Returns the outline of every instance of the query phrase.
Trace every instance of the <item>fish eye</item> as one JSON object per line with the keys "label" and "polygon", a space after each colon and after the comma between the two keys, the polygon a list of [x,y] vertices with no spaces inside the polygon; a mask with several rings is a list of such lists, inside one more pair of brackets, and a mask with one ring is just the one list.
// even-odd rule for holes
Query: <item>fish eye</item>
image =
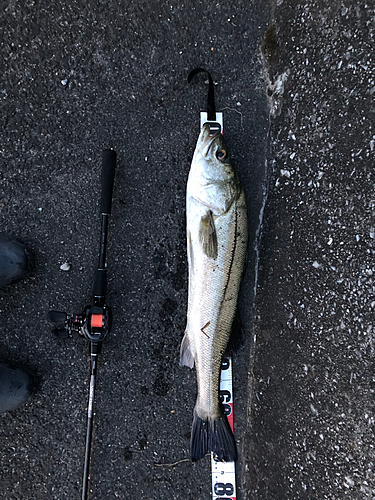
{"label": "fish eye", "polygon": [[216,155],[219,160],[223,160],[227,158],[227,152],[224,150],[219,150],[216,154]]}

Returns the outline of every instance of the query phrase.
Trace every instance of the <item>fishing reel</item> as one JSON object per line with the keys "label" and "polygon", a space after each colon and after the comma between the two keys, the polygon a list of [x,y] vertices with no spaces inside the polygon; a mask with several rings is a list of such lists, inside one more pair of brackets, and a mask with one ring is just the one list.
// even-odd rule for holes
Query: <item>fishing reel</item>
{"label": "fishing reel", "polygon": [[89,341],[95,343],[101,343],[110,331],[112,323],[112,315],[110,307],[106,306],[91,305],[87,305],[84,309],[83,313],[79,315],[68,315],[67,313],[58,311],[50,311],[48,314],[48,319],[54,323],[60,323],[60,326],[56,327],[52,332],[57,339],[65,339],[72,336],[73,332],[75,332],[84,337]]}

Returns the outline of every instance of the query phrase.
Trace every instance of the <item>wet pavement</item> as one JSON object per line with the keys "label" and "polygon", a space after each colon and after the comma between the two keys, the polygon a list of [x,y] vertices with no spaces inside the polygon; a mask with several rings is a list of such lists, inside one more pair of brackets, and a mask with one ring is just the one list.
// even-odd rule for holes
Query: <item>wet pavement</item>
{"label": "wet pavement", "polygon": [[[99,360],[90,499],[210,498],[210,459],[193,464],[188,460],[190,429],[196,390],[194,371],[178,366],[179,346],[184,331],[187,302],[187,271],[185,241],[185,185],[199,128],[198,113],[205,108],[207,88],[201,75],[188,86],[187,73],[198,65],[210,70],[214,79],[217,109],[224,112],[225,136],[248,199],[250,240],[248,264],[241,293],[240,306],[245,341],[234,358],[235,432],[240,454],[238,469],[238,499],[367,498],[375,497],[373,431],[373,288],[374,199],[373,195],[374,107],[374,8],[369,4],[298,2],[214,4],[201,2],[90,2],[6,4],[1,13],[2,88],[0,232],[25,241],[36,252],[36,268],[31,278],[0,290],[2,330],[0,360],[30,365],[38,376],[38,391],[24,407],[0,416],[0,479],[4,500],[80,498],[89,378],[88,342],[77,337],[59,342],[52,337],[46,315],[51,308],[79,313],[90,299],[99,241],[100,160],[102,149],[112,147],[118,156],[108,250],[108,298],[115,319]],[[68,262],[69,271],[59,269]]]}

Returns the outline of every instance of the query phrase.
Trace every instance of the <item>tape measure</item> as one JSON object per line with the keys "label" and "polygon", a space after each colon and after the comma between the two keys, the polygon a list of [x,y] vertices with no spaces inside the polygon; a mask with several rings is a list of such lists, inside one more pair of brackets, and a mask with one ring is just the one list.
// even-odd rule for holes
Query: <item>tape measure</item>
{"label": "tape measure", "polygon": [[[211,453],[212,496],[212,500],[236,500],[235,466],[235,462],[221,462],[214,459],[213,453]],[[222,361],[219,395],[219,399],[222,404],[230,426],[233,433],[233,401],[232,378],[232,358],[229,356],[225,356]],[[223,133],[223,113],[216,113],[216,121],[207,120],[207,113],[201,111],[200,116],[200,121],[201,129],[204,123],[210,123],[210,136],[218,131]]]}
{"label": "tape measure", "polygon": [[[215,460],[212,452],[211,455],[212,491],[212,500],[227,500],[229,499],[236,500],[235,466],[235,462],[220,462]],[[220,400],[222,404],[230,426],[233,432],[233,401],[232,378],[232,358],[229,356],[223,358],[221,369],[221,373],[219,395]]]}

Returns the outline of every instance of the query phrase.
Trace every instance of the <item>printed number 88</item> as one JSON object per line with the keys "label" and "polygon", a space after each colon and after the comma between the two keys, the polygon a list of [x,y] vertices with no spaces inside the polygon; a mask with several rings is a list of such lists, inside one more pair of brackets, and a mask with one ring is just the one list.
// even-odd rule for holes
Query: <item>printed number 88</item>
{"label": "printed number 88", "polygon": [[[216,483],[214,486],[214,493],[217,495],[224,495],[229,496],[233,495],[234,489],[232,484],[230,483],[225,483],[227,484],[221,483]],[[222,499],[218,499],[216,500],[220,500]]]}

